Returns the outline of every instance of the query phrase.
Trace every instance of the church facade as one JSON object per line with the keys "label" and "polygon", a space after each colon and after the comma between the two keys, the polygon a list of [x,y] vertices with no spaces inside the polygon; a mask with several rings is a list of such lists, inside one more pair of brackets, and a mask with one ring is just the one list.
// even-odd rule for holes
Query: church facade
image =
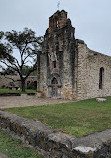
{"label": "church facade", "polygon": [[111,96],[111,57],[102,54],[91,50],[88,48],[86,43],[82,40],[75,39],[74,32],[75,34],[75,29],[76,28],[72,27],[71,20],[67,18],[67,14],[68,13],[63,10],[62,11],[58,11],[52,15],[49,19],[49,27],[46,31],[45,35],[44,36],[44,41],[42,49],[42,51],[38,56],[38,88],[44,96],[57,98],[80,100],[88,99],[97,97],[110,96]]}

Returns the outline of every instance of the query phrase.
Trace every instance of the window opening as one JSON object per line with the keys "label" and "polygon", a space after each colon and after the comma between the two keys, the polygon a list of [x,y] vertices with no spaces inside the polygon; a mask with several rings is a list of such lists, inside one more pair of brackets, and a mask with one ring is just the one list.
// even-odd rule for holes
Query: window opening
{"label": "window opening", "polygon": [[99,89],[102,89],[103,88],[103,84],[104,74],[104,68],[102,67],[100,68],[99,77]]}
{"label": "window opening", "polygon": [[53,61],[53,67],[56,68],[56,61]]}
{"label": "window opening", "polygon": [[57,29],[58,27],[58,20],[57,22]]}

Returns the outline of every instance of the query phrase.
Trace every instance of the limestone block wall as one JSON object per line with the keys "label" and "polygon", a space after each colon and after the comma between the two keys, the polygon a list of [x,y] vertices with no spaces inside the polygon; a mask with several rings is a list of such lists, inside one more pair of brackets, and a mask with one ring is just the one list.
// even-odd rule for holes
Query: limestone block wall
{"label": "limestone block wall", "polygon": [[[89,80],[88,84],[89,82],[88,89],[89,87],[88,92],[88,98],[96,96],[98,97],[107,96],[111,96],[111,71],[110,73],[111,67],[111,57],[97,53],[97,55],[90,56],[88,57],[89,63]],[[103,81],[103,88],[101,89],[99,89],[99,78],[100,68],[102,67],[104,68]],[[90,82],[91,81],[93,82]]]}
{"label": "limestone block wall", "polygon": [[[16,80],[18,80],[20,79],[18,75],[6,75],[5,77],[4,75],[0,75],[0,88],[2,88],[3,86],[8,87],[10,82],[13,82],[13,80],[18,82],[14,82],[15,85],[17,85],[17,86],[21,87],[21,82]],[[12,80],[12,79],[14,79]]]}
{"label": "limestone block wall", "polygon": [[[71,68],[71,64],[70,57],[71,53],[68,51],[67,50],[68,43],[64,44],[66,45],[66,49],[64,50],[63,57],[63,77],[62,84],[61,93],[61,97],[67,99],[71,99],[72,89],[72,77]],[[66,42],[68,42],[67,40]]]}
{"label": "limestone block wall", "polygon": [[48,72],[47,67],[47,53],[44,53],[40,55],[40,91],[42,91],[43,95],[48,96],[48,92],[47,83],[47,70]]}
{"label": "limestone block wall", "polygon": [[63,76],[62,83],[61,94],[62,98],[67,99],[73,100],[72,99],[76,100],[77,97],[76,92],[76,76],[75,78],[76,74],[76,57],[75,44],[75,40],[73,36],[71,35],[74,35],[74,28],[70,28],[73,30],[70,31],[68,30],[66,35],[64,36],[65,38],[64,44],[63,59]]}
{"label": "limestone block wall", "polygon": [[[88,49],[87,45],[84,43],[78,43],[78,60],[77,77],[77,90],[78,100],[80,100],[92,98],[98,97],[111,96],[111,71],[110,73],[111,67],[111,57],[101,54],[97,52],[91,51],[93,50]],[[99,88],[100,70],[101,67],[105,68],[104,69],[103,84],[103,88],[101,89]]]}
{"label": "limestone block wall", "polygon": [[89,78],[88,73],[88,57],[87,59],[88,55],[87,46],[85,43],[79,43],[78,41],[77,45],[78,57],[77,70],[76,74],[77,72],[77,94],[78,98],[77,96],[78,100],[80,100],[87,99],[88,87],[88,76]]}
{"label": "limestone block wall", "polygon": [[29,120],[19,116],[2,111],[0,111],[0,129],[2,129],[6,131],[14,137],[21,140],[25,143],[29,144],[29,145],[34,147],[36,151],[44,156],[44,158],[104,158],[110,158],[111,156],[111,129],[105,131],[99,132],[97,132],[81,138],[76,138],[70,135],[65,134],[65,133],[53,131],[51,127],[45,125],[38,121]]}
{"label": "limestone block wall", "polygon": [[[40,56],[40,83],[40,91],[42,91],[46,96],[53,97],[68,99],[72,99],[76,96],[75,93],[74,84],[75,80],[74,75],[75,77],[75,69],[74,65],[75,59],[74,57],[75,53],[75,40],[74,35],[75,29],[72,25],[70,19],[67,19],[67,14],[68,13],[63,10],[62,11],[58,11],[49,18],[49,27],[46,31],[44,38],[42,53]],[[54,77],[57,81],[57,85],[51,84],[51,80],[52,82]],[[46,60],[45,53],[46,55],[47,53],[48,57]],[[56,66],[54,66],[54,61],[56,64]],[[49,60],[48,62],[47,59]]]}
{"label": "limestone block wall", "polygon": [[[84,41],[75,39],[75,29],[76,28],[72,27],[71,20],[67,18],[67,14],[68,13],[63,10],[62,11],[58,11],[52,15],[49,19],[49,27],[46,31],[45,35],[44,36],[44,40],[42,49],[42,53],[40,56],[40,81],[39,79],[40,84],[38,84],[39,88],[38,89],[43,92],[45,96],[52,97],[53,97],[53,95],[54,85],[51,84],[51,80],[52,80],[54,76],[60,84],[58,84],[58,94],[60,94],[55,97],[67,99],[81,100],[85,99],[111,95],[111,77],[110,73],[111,65],[111,57],[106,56],[96,52],[90,50],[84,42]],[[100,68],[104,67],[102,68],[104,68],[104,84],[102,89],[99,88],[99,78]],[[55,89],[55,93],[57,89],[57,87],[56,86]],[[56,66],[54,66],[54,61],[56,64]]]}
{"label": "limestone block wall", "polygon": [[52,15],[49,19],[49,27],[48,31],[49,33],[53,31],[53,30],[57,28],[61,28],[66,25],[67,19],[67,12],[63,11],[65,10],[60,11],[58,10],[57,12]]}

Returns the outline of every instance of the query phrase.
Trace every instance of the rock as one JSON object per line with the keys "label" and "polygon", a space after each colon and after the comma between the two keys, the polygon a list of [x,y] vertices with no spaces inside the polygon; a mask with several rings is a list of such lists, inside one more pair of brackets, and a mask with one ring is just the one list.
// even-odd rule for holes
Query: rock
{"label": "rock", "polygon": [[96,150],[96,148],[87,147],[81,146],[77,146],[79,147],[73,148],[76,150],[84,153],[88,153],[88,152],[92,151],[92,152]]}
{"label": "rock", "polygon": [[96,101],[99,102],[106,102],[108,100],[104,98],[96,98]]}

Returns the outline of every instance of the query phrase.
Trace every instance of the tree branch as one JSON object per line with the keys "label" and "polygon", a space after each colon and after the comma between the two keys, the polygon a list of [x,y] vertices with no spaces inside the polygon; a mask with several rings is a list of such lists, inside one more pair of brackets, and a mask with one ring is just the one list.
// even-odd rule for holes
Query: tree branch
{"label": "tree branch", "polygon": [[27,46],[27,41],[26,44],[22,52],[21,53],[21,57],[23,57],[24,51],[25,51]]}
{"label": "tree branch", "polygon": [[12,78],[5,76],[3,76],[7,79],[9,79],[13,81],[13,82],[17,82],[22,80],[15,80]]}
{"label": "tree branch", "polygon": [[15,58],[14,58],[16,62],[18,65],[19,68],[20,66],[18,60]]}
{"label": "tree branch", "polygon": [[37,69],[37,62],[36,62],[31,70],[29,70],[29,71],[25,77],[24,79],[26,80],[29,75],[35,70]]}
{"label": "tree branch", "polygon": [[25,61],[30,55],[29,53],[24,59],[21,66],[22,66],[27,63],[28,61],[25,63]]}
{"label": "tree branch", "polygon": [[12,66],[9,65],[5,62],[1,60],[0,62],[6,65],[7,67],[12,69],[19,73],[19,69],[17,67],[17,69]]}

